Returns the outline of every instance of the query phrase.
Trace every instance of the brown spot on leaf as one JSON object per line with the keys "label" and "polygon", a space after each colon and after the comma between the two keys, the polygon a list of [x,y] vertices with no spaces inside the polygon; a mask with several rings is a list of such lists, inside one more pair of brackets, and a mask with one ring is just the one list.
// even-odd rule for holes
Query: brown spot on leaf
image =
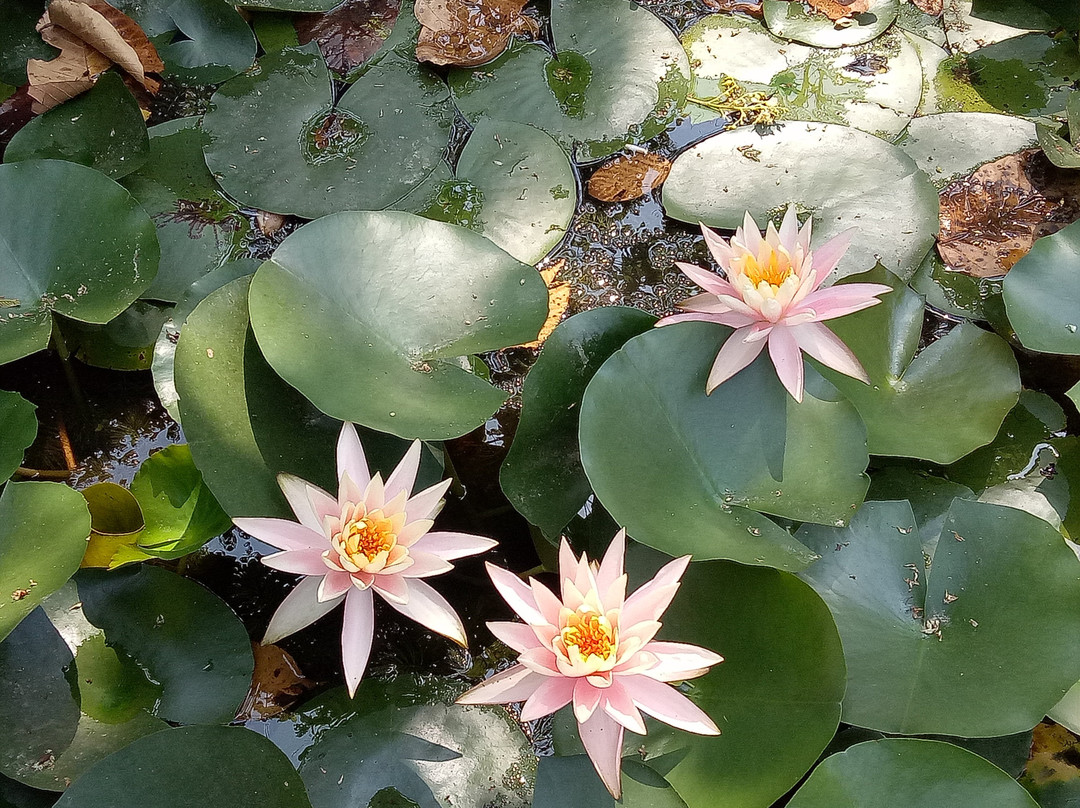
{"label": "brown spot on leaf", "polygon": [[671,161],[659,155],[645,152],[619,156],[599,167],[590,178],[587,187],[588,193],[596,199],[606,202],[623,202],[643,197],[662,184],[666,180],[671,168]]}
{"label": "brown spot on leaf", "polygon": [[316,41],[329,68],[344,77],[373,55],[387,39],[392,31],[400,11],[400,0],[349,0],[326,14],[298,14],[294,22],[300,44]]}
{"label": "brown spot on leaf", "polygon": [[416,49],[417,59],[438,65],[477,66],[493,60],[504,51],[515,33],[534,39],[540,31],[536,20],[521,13],[528,0],[417,0],[414,13],[422,25]]}
{"label": "brown spot on leaf", "polygon": [[313,686],[314,682],[303,675],[293,657],[278,646],[253,643],[255,663],[251,687],[236,716],[236,720],[265,719],[270,718],[284,711]]}

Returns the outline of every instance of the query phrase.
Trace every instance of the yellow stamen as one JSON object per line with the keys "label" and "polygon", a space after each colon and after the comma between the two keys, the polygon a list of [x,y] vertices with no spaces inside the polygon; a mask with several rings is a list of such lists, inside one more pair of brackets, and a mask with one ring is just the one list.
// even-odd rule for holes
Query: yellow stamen
{"label": "yellow stamen", "polygon": [[609,659],[615,650],[614,629],[605,617],[593,613],[571,615],[567,626],[562,630],[561,635],[568,652],[575,648],[584,663],[591,655],[603,660]]}
{"label": "yellow stamen", "polygon": [[760,265],[754,257],[748,254],[744,257],[743,274],[752,282],[755,287],[763,281],[775,288],[779,288],[794,272],[793,267],[774,250],[769,252],[766,264]]}
{"label": "yellow stamen", "polygon": [[390,519],[375,517],[370,514],[364,518],[348,522],[337,537],[344,552],[359,567],[373,560],[379,553],[390,551],[396,543],[396,536]]}

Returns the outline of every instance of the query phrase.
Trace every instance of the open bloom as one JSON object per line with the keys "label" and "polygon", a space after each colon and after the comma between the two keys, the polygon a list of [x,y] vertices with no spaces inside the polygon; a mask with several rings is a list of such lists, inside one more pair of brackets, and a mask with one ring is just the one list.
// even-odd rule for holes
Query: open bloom
{"label": "open bloom", "polygon": [[233,521],[245,532],[283,551],[261,559],[268,567],[305,576],[280,605],[271,620],[262,643],[274,642],[305,627],[344,601],[345,608],[342,638],[343,667],[350,695],[354,694],[366,667],[372,641],[374,592],[404,615],[463,646],[467,643],[462,622],[450,604],[422,579],[452,570],[451,560],[487,551],[497,542],[469,534],[430,531],[451,480],[445,480],[412,496],[411,492],[419,467],[421,444],[416,440],[384,483],[380,473],[371,476],[355,426],[345,422],[338,438],[337,457],[339,486],[337,497],[293,475],[281,474],[277,480],[299,522],[270,518],[240,518]]}
{"label": "open bloom", "polygon": [[868,383],[869,379],[854,353],[821,322],[865,309],[880,302],[876,296],[892,290],[883,284],[851,283],[820,289],[822,283],[846,252],[854,231],[848,229],[811,252],[811,220],[799,230],[794,206],[788,207],[779,232],[770,221],[763,237],[749,212],[729,243],[707,227],[700,225],[710,252],[726,274],[726,279],[698,266],[676,262],[682,272],[707,291],[677,304],[686,312],[661,319],[659,326],[692,319],[716,322],[736,329],[719,351],[706,382],[707,394],[755,360],[767,342],[771,359],[784,386],[798,402],[803,398],[804,370],[801,351],[844,374]]}
{"label": "open bloom", "polygon": [[650,581],[627,597],[624,565],[625,531],[618,531],[599,566],[573,554],[564,539],[559,552],[560,598],[533,578],[528,585],[508,571],[488,564],[488,571],[498,591],[525,623],[488,622],[493,634],[519,653],[518,663],[465,693],[457,702],[465,704],[489,704],[525,701],[520,718],[526,722],[545,716],[572,702],[582,742],[604,784],[617,799],[621,795],[620,770],[624,728],[643,735],[646,731],[641,712],[677,727],[699,734],[716,735],[720,732],[708,715],[668,684],[701,676],[723,657],[697,646],[653,640],[662,623],[657,620],[673,599],[690,559],[689,555],[670,562]]}

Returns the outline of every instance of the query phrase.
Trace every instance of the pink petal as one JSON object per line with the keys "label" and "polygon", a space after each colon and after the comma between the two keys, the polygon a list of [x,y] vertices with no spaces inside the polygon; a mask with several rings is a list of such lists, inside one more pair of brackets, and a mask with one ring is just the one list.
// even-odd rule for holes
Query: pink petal
{"label": "pink petal", "polygon": [[820,321],[841,317],[874,306],[882,301],[873,296],[893,291],[891,287],[881,284],[859,283],[850,283],[819,289],[806,297],[798,305],[789,310],[789,315],[796,315],[806,311],[813,311],[816,315],[814,319]]}
{"label": "pink petal", "polygon": [[725,342],[718,353],[710,371],[706,384],[706,392],[710,393],[721,384],[752,363],[764,347],[764,342],[760,340],[749,342],[745,341],[745,337],[750,335],[750,327],[739,329],[732,333]]}
{"label": "pink petal", "polygon": [[541,685],[550,678],[534,672],[519,664],[493,675],[483,682],[469,690],[457,699],[457,704],[500,704],[524,701]]}
{"label": "pink petal", "polygon": [[529,583],[534,601],[543,618],[543,622],[553,627],[557,625],[562,606],[562,601],[543,584],[534,578],[530,578]]}
{"label": "pink petal", "polygon": [[699,222],[699,225],[707,246],[714,259],[722,267],[726,270],[728,267],[733,256],[731,248],[727,241],[721,237],[718,233]]}
{"label": "pink petal", "polygon": [[422,578],[443,574],[452,570],[454,566],[441,557],[432,553],[417,550],[414,545],[410,550],[410,557],[413,563],[399,573],[403,578]]}
{"label": "pink petal", "polygon": [[789,328],[788,331],[802,350],[822,363],[844,374],[870,384],[870,378],[855,355],[830,329],[818,323],[808,323]]}
{"label": "pink petal", "polygon": [[346,594],[353,585],[353,579],[350,574],[342,572],[328,571],[321,581],[318,591],[318,599],[323,602],[338,598]]}
{"label": "pink petal", "polygon": [[350,697],[354,695],[366,668],[372,643],[374,615],[373,600],[370,590],[361,590],[354,587],[349,592],[346,598],[341,642],[344,673]]}
{"label": "pink petal", "polygon": [[467,647],[467,640],[462,622],[457,614],[447,601],[429,585],[419,579],[405,579],[409,590],[409,598],[407,603],[401,604],[388,600],[389,604],[399,612],[429,629],[450,639],[463,647]]}
{"label": "pink petal", "polygon": [[812,266],[816,274],[818,285],[832,272],[848,249],[857,229],[849,228],[829,240],[812,251]]}
{"label": "pink petal", "polygon": [[[560,543],[558,554],[558,578],[561,590],[563,594],[563,601],[566,602],[566,590],[565,583],[568,581],[576,583],[579,571],[578,566],[578,560],[568,542],[564,537]],[[577,590],[581,591],[580,585]]]}
{"label": "pink petal", "polygon": [[337,442],[336,459],[339,483],[346,474],[362,490],[367,486],[370,479],[370,474],[364,451],[355,427],[352,423],[344,422]]}
{"label": "pink petal", "polygon": [[406,582],[401,575],[373,575],[371,585],[387,602],[402,604],[407,602],[410,596],[410,591]]}
{"label": "pink petal", "polygon": [[789,328],[779,325],[770,334],[768,340],[770,357],[781,382],[796,402],[801,402],[803,398],[804,372],[804,364],[801,352],[798,344],[790,333]]}
{"label": "pink petal", "polygon": [[333,609],[340,603],[343,596],[323,602],[319,602],[318,595],[321,578],[306,577],[283,600],[273,615],[262,640],[262,644],[274,643],[306,627]]}
{"label": "pink petal", "polygon": [[486,561],[485,566],[497,591],[518,615],[527,623],[537,625],[543,624],[547,622],[536,606],[530,587],[513,574]]}
{"label": "pink petal", "polygon": [[793,254],[798,238],[798,224],[795,204],[789,204],[786,210],[779,232],[779,237],[780,243],[786,247]]}
{"label": "pink petal", "polygon": [[642,735],[646,734],[646,728],[640,712],[627,691],[621,683],[619,678],[616,678],[613,683],[604,693],[602,701],[602,709],[610,716],[627,729]]}
{"label": "pink petal", "polygon": [[404,547],[410,548],[419,540],[426,535],[434,523],[431,519],[418,519],[405,525],[397,536],[397,542]]}
{"label": "pink petal", "polygon": [[723,657],[707,649],[688,644],[660,641],[647,643],[643,650],[654,655],[658,662],[644,674],[661,682],[681,681],[699,676],[713,665],[723,662]]}
{"label": "pink petal", "polygon": [[438,511],[443,497],[452,483],[452,479],[446,479],[414,495],[406,502],[405,511],[409,522],[420,519],[431,519]]}
{"label": "pink petal", "polygon": [[277,478],[278,485],[300,523],[317,533],[323,534],[323,516],[338,513],[340,509],[337,500],[325,491],[292,474],[278,473]]}
{"label": "pink petal", "polygon": [[245,532],[259,540],[283,550],[300,550],[326,547],[328,541],[321,531],[317,532],[299,523],[288,520],[272,518],[239,518],[233,520],[235,525]]}
{"label": "pink petal", "polygon": [[810,250],[810,246],[812,231],[812,226],[813,216],[811,215],[806,220],[799,232],[798,243],[803,249],[804,257]]}
{"label": "pink petal", "polygon": [[534,692],[523,705],[520,718],[521,721],[532,721],[553,713],[568,704],[572,699],[574,692],[574,679],[562,677],[545,677],[545,681],[541,682]]}
{"label": "pink petal", "polygon": [[675,324],[681,322],[715,322],[716,315],[698,312],[691,312],[689,313],[682,313],[665,316],[655,323],[653,327],[661,327]]}
{"label": "pink petal", "polygon": [[518,662],[537,673],[544,675],[562,675],[559,670],[557,657],[549,648],[538,646],[520,652]]}
{"label": "pink petal", "polygon": [[722,278],[716,273],[701,267],[676,260],[675,265],[693,282],[708,292],[715,294],[736,294],[734,287],[726,280]]}
{"label": "pink petal", "polygon": [[625,538],[626,533],[625,529],[620,529],[612,539],[601,562],[596,578],[598,590],[603,592],[610,588],[623,574],[626,542]]}
{"label": "pink petal", "polygon": [[448,560],[453,560],[487,551],[498,545],[493,539],[463,533],[449,532],[429,532],[410,547],[410,553],[414,550],[437,555]]}
{"label": "pink petal", "polygon": [[307,549],[305,550],[289,550],[262,557],[261,562],[268,567],[282,571],[301,575],[314,576],[322,576],[330,571],[323,558],[323,551],[318,549]]}
{"label": "pink petal", "polygon": [[574,696],[574,714],[579,723],[588,721],[600,704],[603,694],[602,690],[590,684],[585,677],[575,679]]}
{"label": "pink petal", "polygon": [[487,627],[495,637],[520,654],[530,649],[540,647],[540,643],[531,627],[523,623],[500,621],[496,622],[488,622]]}
{"label": "pink petal", "polygon": [[362,498],[368,510],[381,509],[386,501],[385,494],[385,486],[380,473],[376,472],[371,478],[364,490]]}
{"label": "pink petal", "polygon": [[646,676],[621,676],[621,680],[628,690],[635,703],[641,710],[657,719],[677,728],[703,735],[719,735],[720,731],[709,716],[673,687]]}
{"label": "pink petal", "polygon": [[415,482],[419,466],[422,446],[420,440],[414,440],[397,466],[386,481],[385,488],[385,497],[387,501],[391,500],[398,494],[402,492],[408,497]]}
{"label": "pink petal", "polygon": [[631,626],[639,622],[657,620],[667,608],[678,589],[679,582],[691,560],[691,556],[684,556],[667,563],[652,579],[627,597],[620,618],[621,625]]}
{"label": "pink petal", "polygon": [[579,724],[579,733],[583,744],[598,774],[613,797],[619,799],[621,795],[621,755],[624,728],[602,710],[594,712],[589,720]]}
{"label": "pink petal", "polygon": [[750,252],[756,256],[759,254],[761,245],[763,241],[759,228],[750,213],[745,211],[742,229],[741,241]]}

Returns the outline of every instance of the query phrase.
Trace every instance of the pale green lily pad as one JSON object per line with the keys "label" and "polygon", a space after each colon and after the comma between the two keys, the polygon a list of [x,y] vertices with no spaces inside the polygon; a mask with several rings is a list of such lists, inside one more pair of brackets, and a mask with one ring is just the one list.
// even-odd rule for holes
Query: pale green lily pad
{"label": "pale green lily pad", "polygon": [[945,12],[942,18],[950,46],[954,52],[969,53],[986,46],[1017,37],[1030,32],[1049,30],[1058,26],[1044,27],[1049,21],[1044,8],[1046,4],[1040,0],[1036,4],[1023,0],[1008,0],[1006,15],[992,14],[988,17],[974,14],[972,0],[949,0],[945,5]]}
{"label": "pale green lily pad", "polygon": [[970,323],[963,323],[918,353],[923,321],[924,301],[897,278],[880,267],[851,280],[887,284],[894,290],[882,296],[881,304],[829,322],[828,327],[854,352],[871,380],[869,385],[822,366],[819,370],[855,405],[867,427],[870,454],[921,458],[945,465],[992,441],[1006,415],[1016,402],[1021,388],[1018,366],[1012,350],[1003,339]]}
{"label": "pale green lily pad", "polygon": [[147,129],[138,104],[118,73],[110,71],[103,74],[89,91],[34,118],[14,135],[3,154],[5,164],[30,159],[57,159],[83,164],[116,179],[138,169],[150,156]]}
{"label": "pale green lily pad", "polygon": [[1074,733],[1080,733],[1080,683],[1077,683],[1069,690],[1059,703],[1048,712],[1048,716],[1057,723],[1061,724]]}
{"label": "pale green lily pad", "polygon": [[250,226],[235,204],[223,196],[203,162],[202,147],[209,142],[209,136],[200,129],[198,118],[182,118],[153,127],[150,131],[150,159],[141,169],[125,178],[123,184],[151,216],[156,226],[161,255],[158,275],[144,296],[157,300],[175,303],[192,283],[236,255],[240,250]]}
{"label": "pale green lily pad", "polygon": [[1008,317],[1021,343],[1028,349],[1049,353],[1080,355],[1080,245],[1080,221],[1052,235],[1037,240],[1030,251],[1013,266],[1003,282],[1003,296]]}
{"label": "pale green lily pad", "polygon": [[765,23],[773,33],[780,37],[822,48],[835,48],[866,43],[882,34],[895,20],[899,10],[900,0],[870,0],[868,11],[850,17],[851,24],[838,26],[823,13],[810,10],[802,2],[785,0],[764,0],[763,7]]}
{"label": "pale green lily pad", "polygon": [[91,366],[117,370],[133,371],[150,369],[153,356],[153,347],[164,323],[170,316],[170,307],[139,299],[106,325],[89,324],[57,317],[57,322],[67,350],[79,360]]}
{"label": "pale green lily pad", "polygon": [[932,246],[938,228],[939,206],[936,188],[910,157],[900,149],[872,135],[839,125],[787,122],[762,135],[749,126],[718,133],[679,155],[662,190],[665,213],[679,220],[727,229],[739,227],[747,210],[763,225],[767,214],[776,213],[792,201],[815,216],[815,245],[853,226],[858,231],[833,277],[840,277],[868,270],[879,261],[903,278],[910,278]]}
{"label": "pale green lily pad", "polygon": [[896,738],[857,744],[846,751],[827,758],[801,787],[788,804],[790,808],[878,808],[971,808],[1037,808],[1037,804],[1025,790],[1005,772],[976,754],[942,741]]}
{"label": "pale green lily pad", "polygon": [[19,304],[0,308],[0,365],[46,348],[51,334],[53,311],[84,322],[105,323],[123,311],[150,285],[156,275],[159,252],[152,221],[128,192],[107,177],[85,166],[54,160],[34,160],[0,165],[0,297]]}
{"label": "pale green lily pad", "polygon": [[441,439],[459,436],[482,424],[507,396],[461,365],[466,356],[526,342],[535,337],[547,315],[547,290],[538,272],[508,255],[485,238],[466,229],[400,212],[344,212],[315,221],[290,235],[252,279],[249,302],[252,327],[269,364],[326,414],[406,438]]}
{"label": "pale green lily pad", "polygon": [[206,84],[222,82],[243,72],[252,66],[256,52],[256,40],[249,25],[233,6],[223,0],[159,0],[157,4],[169,18],[174,29],[154,38],[158,52],[165,65],[164,74],[174,76],[183,82]]}
{"label": "pale green lily pad", "polygon": [[660,774],[637,760],[627,759],[621,762],[622,797],[618,801],[609,793],[597,774],[589,757],[583,754],[563,757],[542,757],[539,762],[533,808],[686,808],[686,804]]}
{"label": "pale green lily pad", "polygon": [[1080,382],[1079,382],[1067,391],[1068,397],[1080,411]]}
{"label": "pale green lily pad", "polygon": [[392,207],[433,219],[463,226],[482,234],[515,258],[525,263],[536,264],[561,242],[573,217],[577,202],[577,181],[567,155],[551,137],[539,129],[523,124],[484,118],[479,121],[459,157],[453,174],[445,165],[431,175],[427,181]]}
{"label": "pale green lily pad", "polygon": [[85,501],[79,493],[63,484],[48,482],[8,482],[0,495],[0,640],[7,636],[24,617],[75,573],[83,557],[90,532],[90,515]]}
{"label": "pale green lily pad", "polygon": [[22,463],[24,452],[33,442],[39,429],[36,414],[36,406],[17,393],[0,390],[0,482],[7,480]]}
{"label": "pale green lily pad", "polygon": [[984,164],[1033,146],[1036,142],[1036,128],[1033,122],[1010,115],[973,112],[956,112],[930,115],[913,119],[898,144],[935,183],[940,188],[957,178],[967,175]]}
{"label": "pale green lily pad", "polygon": [[377,210],[390,207],[427,179],[442,161],[454,113],[445,84],[421,66],[390,49],[383,50],[331,109],[330,75],[316,46],[311,45],[263,55],[256,70],[221,85],[201,126],[211,139],[204,151],[210,171],[231,197],[246,206],[313,218],[344,210]]}
{"label": "pale green lily pad", "polygon": [[766,354],[706,396],[705,381],[717,351],[732,330],[707,323],[678,323],[634,337],[608,359],[588,385],[580,411],[581,460],[597,498],[635,540],[672,554],[692,553],[698,559],[723,558],[787,569],[801,569],[817,557],[764,513],[802,521],[844,524],[862,500],[868,485],[864,427],[854,408],[814,372],[808,374],[804,401],[798,405],[782,387]]}
{"label": "pale green lily pad", "polygon": [[946,516],[954,499],[958,498],[977,500],[975,493],[965,485],[930,473],[921,468],[898,465],[885,467],[873,473],[867,496],[868,501],[884,501],[907,500],[913,511],[924,552],[932,555],[942,531]]}
{"label": "pale green lily pad", "polygon": [[976,278],[968,274],[949,269],[942,260],[937,250],[931,250],[909,282],[910,287],[924,298],[927,305],[959,318],[978,320],[989,320],[994,300],[1000,306],[1002,278]]}
{"label": "pale green lily pad", "polygon": [[[944,33],[939,29],[923,30],[923,36],[909,30],[905,30],[905,35],[917,52],[922,70],[922,96],[915,113],[917,117],[933,115],[941,112],[941,100],[938,95],[934,81],[940,66],[950,55],[944,48],[945,42]],[[905,3],[902,8],[915,8],[913,4]]]}
{"label": "pale green lily pad", "polygon": [[614,153],[629,143],[641,143],[661,133],[676,118],[689,90],[690,70],[685,52],[670,29],[649,10],[627,0],[552,0],[551,27],[557,55],[553,56],[543,45],[515,43],[495,61],[472,70],[452,69],[448,79],[457,107],[474,124],[485,115],[533,124],[547,132],[580,161],[597,160]]}
{"label": "pale green lily pad", "polygon": [[804,525],[796,536],[824,557],[801,574],[829,604],[843,639],[849,677],[843,717],[847,723],[903,734],[937,733],[970,737],[992,737],[1031,729],[1075,682],[1075,672],[1080,665],[1080,646],[1060,640],[1080,630],[1080,563],[1056,530],[1038,518],[1013,508],[955,499],[931,555],[922,544],[910,506],[905,502],[866,503],[845,530]]}

